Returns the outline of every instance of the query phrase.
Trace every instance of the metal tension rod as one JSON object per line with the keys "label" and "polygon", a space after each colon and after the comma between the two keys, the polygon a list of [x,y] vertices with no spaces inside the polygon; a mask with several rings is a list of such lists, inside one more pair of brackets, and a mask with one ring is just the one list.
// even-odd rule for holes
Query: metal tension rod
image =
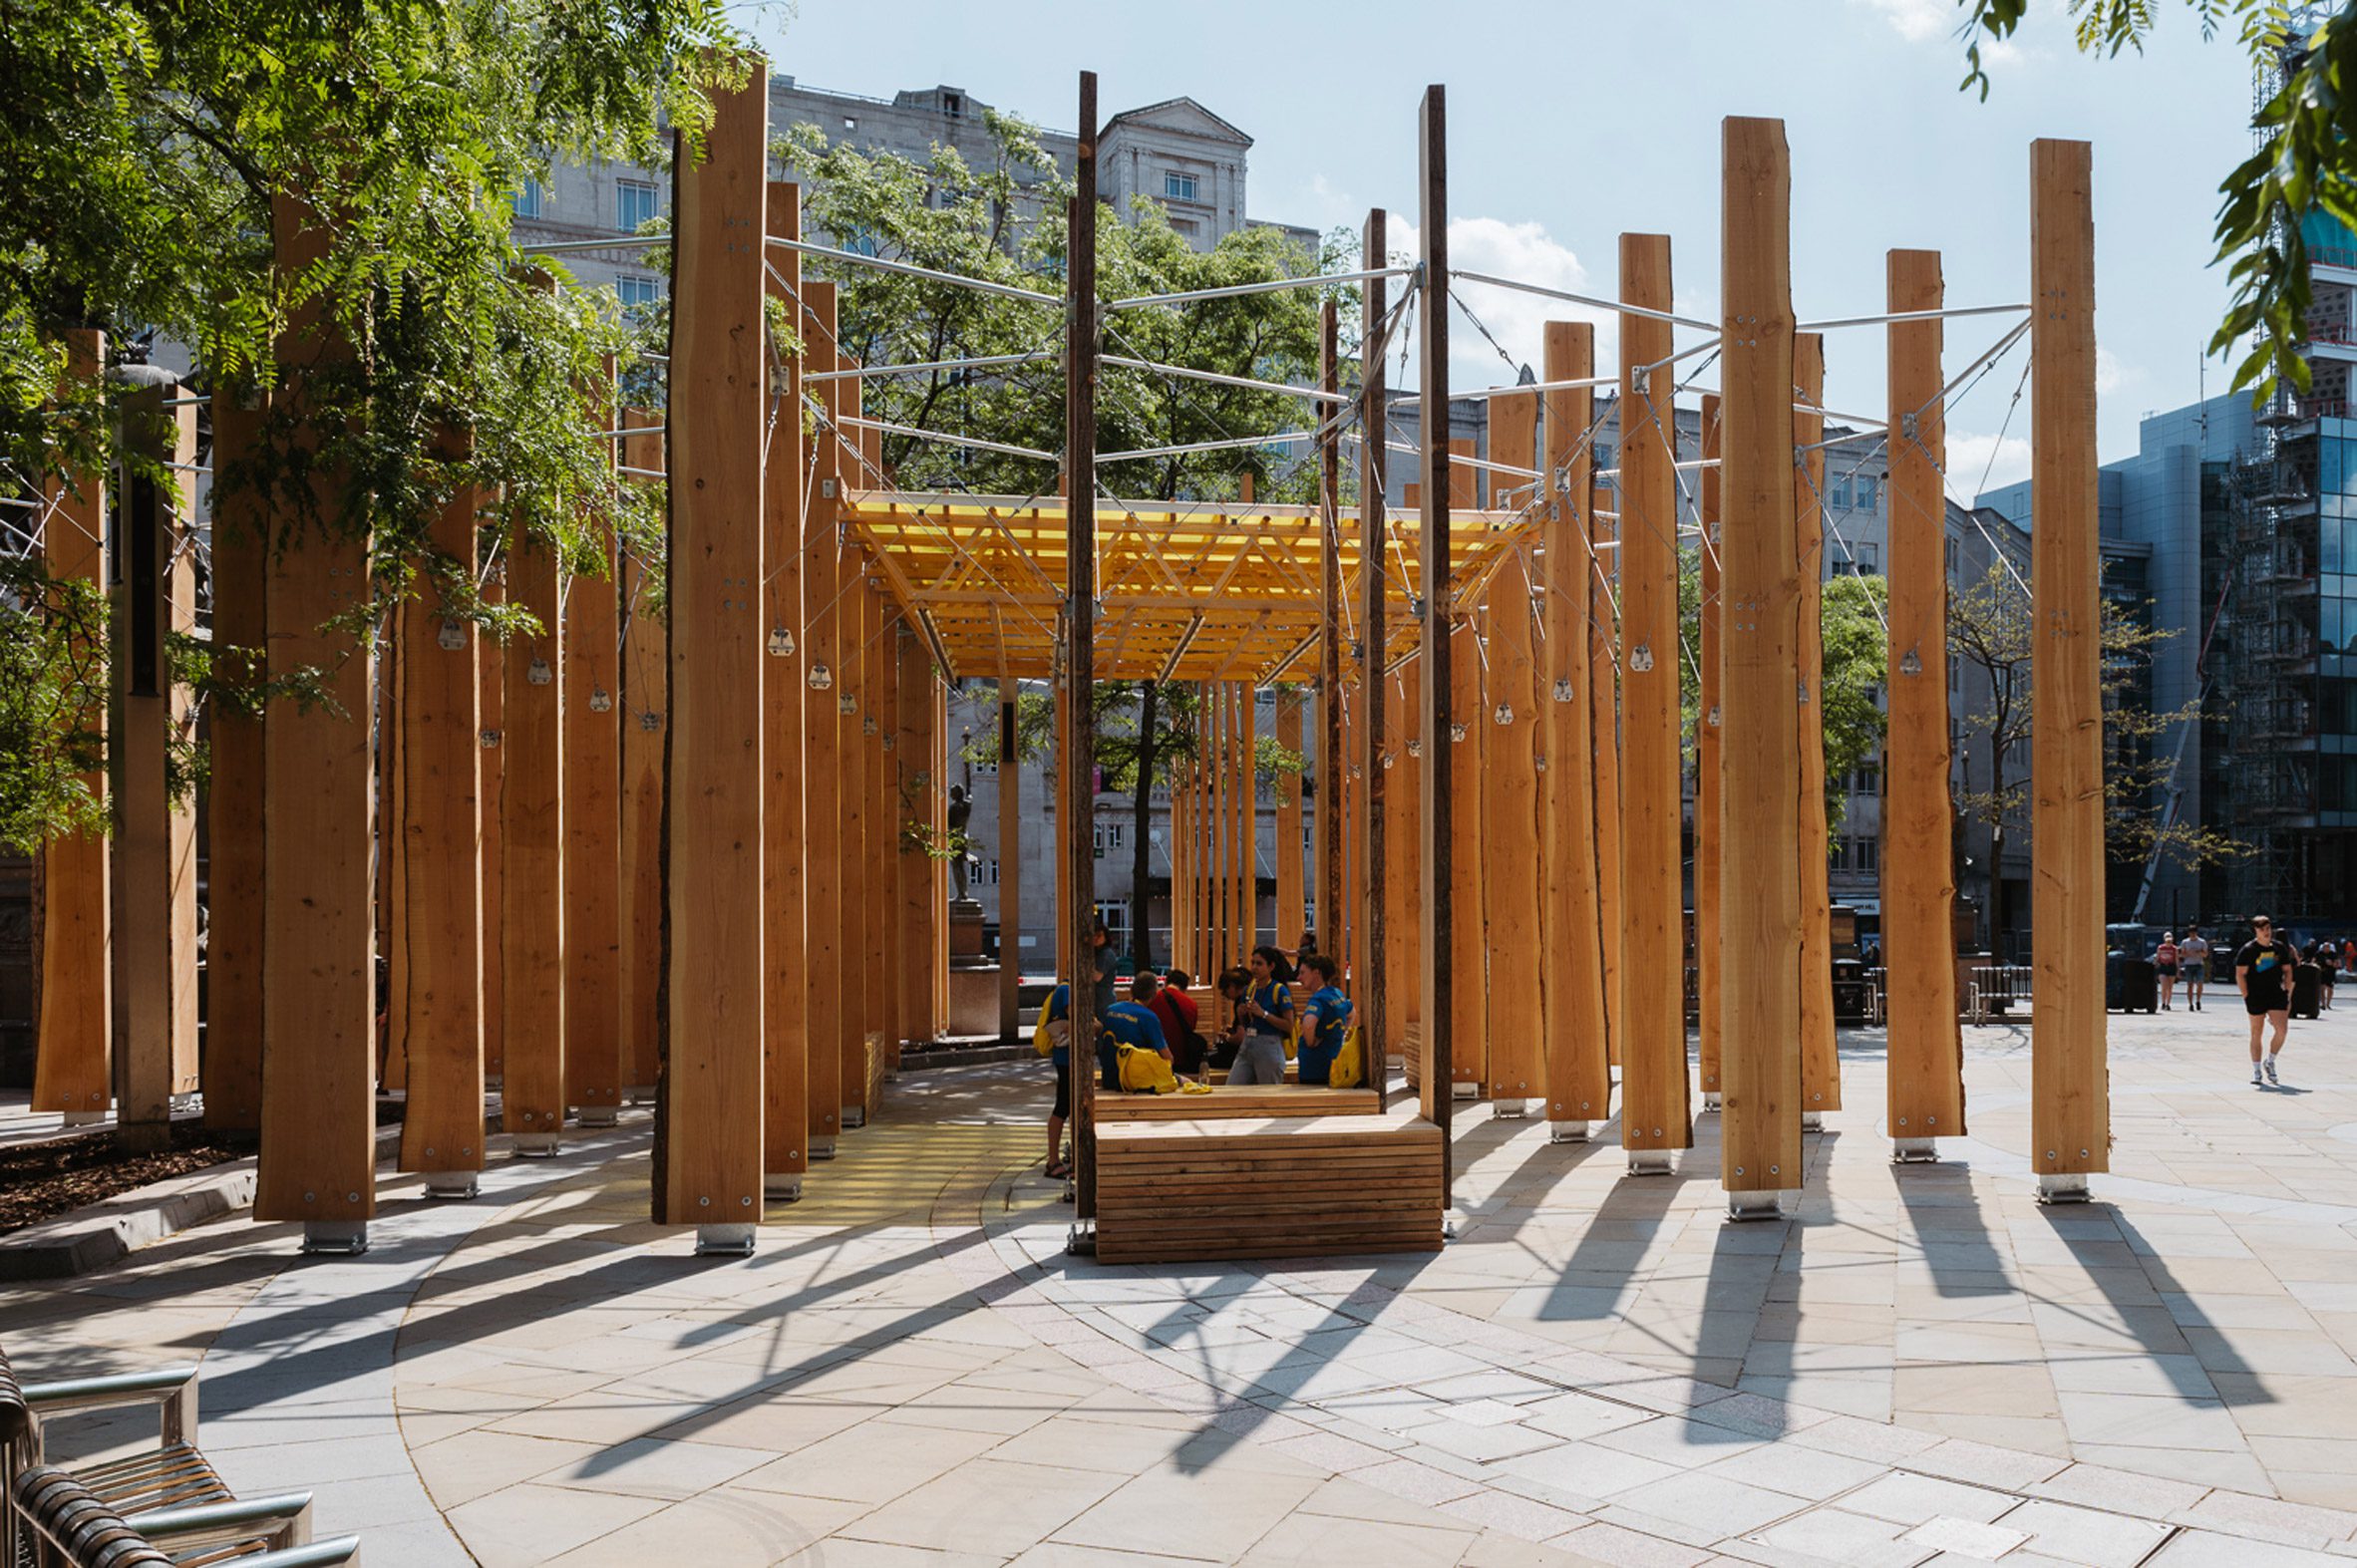
{"label": "metal tension rod", "polygon": [[767,244],[811,255],[970,288],[980,292],[1062,308],[1065,302],[1062,297],[931,269],[911,264],[773,235],[767,238]]}
{"label": "metal tension rod", "polygon": [[1404,276],[1415,272],[1417,268],[1403,266],[1336,273],[1323,273],[1256,283],[1235,285],[1169,294],[1138,296],[1111,302],[1103,309],[1115,311],[1151,305],[1170,305],[1332,284],[1339,285],[1381,277]]}
{"label": "metal tension rod", "polygon": [[1036,350],[1013,354],[890,365],[866,366],[847,369],[805,373],[802,379],[806,384],[850,379],[871,379],[922,374],[947,370],[996,368],[1040,361],[1061,359],[1061,350]]}
{"label": "metal tension rod", "polygon": [[1554,289],[1517,280],[1462,270],[1452,269],[1450,276],[1466,281],[1491,285],[1583,305],[1620,315],[1640,316],[1715,334],[1722,332],[1721,325],[1607,299]]}

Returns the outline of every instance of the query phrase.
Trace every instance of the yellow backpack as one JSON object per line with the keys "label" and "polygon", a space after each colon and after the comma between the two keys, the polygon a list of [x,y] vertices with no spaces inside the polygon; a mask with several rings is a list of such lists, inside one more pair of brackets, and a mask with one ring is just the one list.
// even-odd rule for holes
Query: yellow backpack
{"label": "yellow backpack", "polygon": [[1069,1026],[1067,1019],[1058,1019],[1051,1021],[1045,1018],[1043,1009],[1043,1016],[1036,1026],[1033,1041],[1036,1053],[1043,1058],[1050,1057],[1059,1043],[1058,1034],[1068,1034]]}
{"label": "yellow backpack", "polygon": [[1124,1044],[1117,1047],[1117,1069],[1121,1089],[1126,1093],[1168,1094],[1180,1092],[1180,1086],[1170,1066],[1159,1052]]}
{"label": "yellow backpack", "polygon": [[1360,1026],[1354,1019],[1348,1026],[1329,1071],[1328,1086],[1334,1088],[1362,1088],[1366,1080]]}

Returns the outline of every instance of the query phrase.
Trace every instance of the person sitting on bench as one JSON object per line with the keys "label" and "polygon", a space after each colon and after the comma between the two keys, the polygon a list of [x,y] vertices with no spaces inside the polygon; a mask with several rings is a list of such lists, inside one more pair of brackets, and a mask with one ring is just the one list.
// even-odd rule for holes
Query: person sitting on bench
{"label": "person sitting on bench", "polygon": [[1114,1003],[1103,1020],[1107,1038],[1102,1042],[1104,1083],[1107,1089],[1119,1092],[1118,1047],[1122,1045],[1154,1051],[1168,1063],[1174,1058],[1162,1024],[1152,1004],[1159,983],[1152,971],[1142,971],[1132,979],[1129,999]]}
{"label": "person sitting on bench", "polygon": [[1242,967],[1233,967],[1220,974],[1216,982],[1225,1021],[1219,1028],[1216,1042],[1208,1061],[1208,1067],[1223,1074],[1232,1070],[1246,1032],[1242,1009],[1251,987],[1250,972]]}
{"label": "person sitting on bench", "polygon": [[1187,991],[1192,979],[1184,970],[1174,968],[1165,976],[1152,1001],[1153,1010],[1163,1025],[1165,1037],[1172,1049],[1174,1070],[1178,1077],[1201,1080],[1206,1053],[1206,1043],[1198,1030],[1199,1014],[1197,1006]]}
{"label": "person sitting on bench", "polygon": [[1297,1054],[1298,1082],[1303,1086],[1326,1086],[1329,1082],[1330,1070],[1341,1048],[1352,1013],[1352,1004],[1337,986],[1337,966],[1332,958],[1322,954],[1311,954],[1300,964],[1305,983],[1314,982],[1318,988],[1302,1003],[1300,1043]]}
{"label": "person sitting on bench", "polygon": [[1289,988],[1276,977],[1283,960],[1281,951],[1265,944],[1252,950],[1249,962],[1251,984],[1242,1004],[1242,1032],[1236,1061],[1225,1082],[1231,1085],[1281,1085],[1284,1081],[1284,1042],[1292,1028],[1294,1009]]}

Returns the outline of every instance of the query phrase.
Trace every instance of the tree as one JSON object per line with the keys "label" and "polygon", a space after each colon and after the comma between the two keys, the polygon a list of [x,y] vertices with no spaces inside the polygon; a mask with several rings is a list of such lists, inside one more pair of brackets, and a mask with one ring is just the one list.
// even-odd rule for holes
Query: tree
{"label": "tree", "polygon": [[[2155,799],[2166,789],[2175,759],[2161,754],[2156,744],[2181,724],[2198,722],[2198,701],[2168,712],[2155,711],[2143,695],[2156,651],[2177,632],[2143,625],[2127,608],[2108,596],[2103,600],[2100,644],[2104,722],[2106,854],[2115,862],[2139,862],[2159,854],[2192,868],[2241,853],[2231,838],[2176,816]],[[1962,711],[1957,720],[1967,744],[1984,748],[1989,786],[1960,792],[1955,803],[1960,816],[1985,823],[1991,834],[1988,881],[1993,944],[2001,935],[2006,913],[1996,897],[2008,833],[2024,824],[2028,793],[2028,754],[2033,716],[2033,605],[2000,561],[1975,582],[1950,588],[1948,638],[1951,653],[1980,674],[1990,694],[1986,705]]]}
{"label": "tree", "polygon": [[[611,474],[611,451],[582,406],[624,338],[610,298],[549,288],[525,266],[509,233],[510,195],[556,159],[656,157],[665,116],[692,143],[708,117],[707,86],[745,74],[721,0],[659,0],[620,9],[550,0],[331,0],[303,7],[182,7],[146,0],[37,0],[0,28],[0,186],[11,198],[0,206],[0,489],[29,497],[70,473],[106,473],[121,458],[100,379],[71,378],[61,333],[96,326],[116,345],[170,339],[193,355],[197,390],[226,392],[278,379],[277,343],[294,311],[311,308],[352,347],[348,364],[306,378],[318,453],[308,456],[281,422],[254,461],[222,467],[216,485],[261,487],[276,503],[280,543],[311,527],[370,533],[374,600],[346,620],[351,647],[362,647],[393,601],[437,577],[465,613],[500,631],[524,619],[474,600],[477,562],[442,560],[424,545],[429,524],[462,484],[502,494],[505,526],[548,540],[576,566],[587,566],[593,536],[645,531],[645,517]],[[20,847],[73,824],[56,772],[73,748],[53,748],[0,775],[0,823]],[[104,668],[94,661],[31,660],[34,710],[81,713],[101,694]],[[272,204],[287,198],[326,218],[328,253],[299,272],[281,266],[272,246]],[[59,602],[37,574],[19,586],[23,606]],[[321,470],[344,475],[323,504],[311,480]]]}
{"label": "tree", "polygon": [[[2357,17],[2346,4],[2304,33],[2295,30],[2291,7],[2278,0],[2186,0],[2208,39],[2232,19],[2256,72],[2281,71],[2281,80],[2255,114],[2256,149],[2222,180],[2214,233],[2219,261],[2227,262],[2234,293],[2208,348],[2223,357],[2251,341],[2235,369],[2234,387],[2249,386],[2263,404],[2283,381],[2304,394],[2311,381],[2302,353],[2311,296],[2305,219],[2317,211],[2357,229]],[[2139,52],[2161,15],[2158,0],[2070,0],[2078,48],[2112,58],[2131,48]],[[1991,83],[1981,53],[1982,42],[2010,39],[2031,9],[2031,0],[1956,0],[1966,14],[1959,33],[1967,41],[1965,86],[1987,96]]]}

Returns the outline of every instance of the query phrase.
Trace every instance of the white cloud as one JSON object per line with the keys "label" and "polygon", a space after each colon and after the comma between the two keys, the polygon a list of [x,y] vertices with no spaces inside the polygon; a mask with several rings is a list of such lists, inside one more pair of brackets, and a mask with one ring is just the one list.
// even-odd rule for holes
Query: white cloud
{"label": "white cloud", "polygon": [[[1616,317],[1612,312],[1511,289],[1460,280],[1453,286],[1465,309],[1456,313],[1451,330],[1450,372],[1453,385],[1470,388],[1510,383],[1523,364],[1542,374],[1543,328],[1548,320],[1583,320],[1596,324],[1595,362],[1605,370],[1617,363]],[[1611,285],[1597,285],[1576,253],[1550,236],[1542,224],[1486,217],[1453,217],[1449,227],[1449,258],[1452,269],[1475,272],[1602,298]],[[1421,240],[1417,224],[1396,211],[1389,216],[1388,235],[1393,254],[1415,256]],[[1488,338],[1466,317],[1469,311],[1489,332]]]}
{"label": "white cloud", "polygon": [[1965,17],[1956,0],[1852,0],[1882,17],[1901,38],[1912,45],[1936,42],[1951,44],[1960,58],[1969,42],[1978,41],[1983,65],[1991,69],[2016,64],[2032,53],[2021,41],[2022,35],[2042,25],[2073,25],[2060,0],[2032,0],[2028,15],[2013,38],[1999,40],[1976,28],[1969,37],[1963,30]]}
{"label": "white cloud", "polygon": [[1969,504],[1981,491],[2029,478],[2031,470],[2031,442],[2024,436],[1964,433],[1950,430],[1946,442],[1946,470],[1948,484],[1955,497]]}
{"label": "white cloud", "polygon": [[2108,349],[2099,345],[2097,350],[2096,389],[2099,395],[2108,395],[2136,378],[2138,373],[2122,361]]}
{"label": "white cloud", "polygon": [[1862,0],[1863,4],[1883,17],[1900,36],[1910,42],[1920,42],[1939,36],[1952,30],[1957,13],[1955,6],[1947,0]]}

